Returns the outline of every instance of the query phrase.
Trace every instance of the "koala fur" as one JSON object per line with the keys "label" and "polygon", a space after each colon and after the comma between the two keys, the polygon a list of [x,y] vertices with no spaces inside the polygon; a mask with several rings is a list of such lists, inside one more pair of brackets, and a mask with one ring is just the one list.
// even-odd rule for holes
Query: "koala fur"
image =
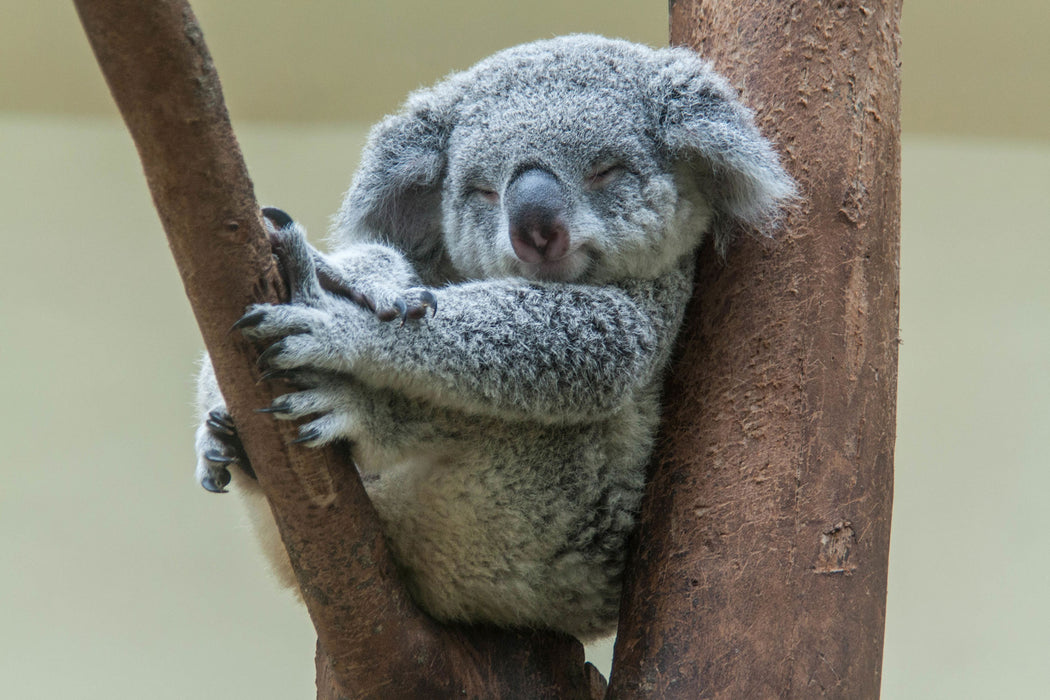
{"label": "koala fur", "polygon": [[[311,446],[347,440],[406,582],[419,604],[437,619],[557,629],[587,640],[615,630],[626,539],[634,526],[658,419],[662,380],[692,287],[694,257],[707,231],[723,251],[736,224],[767,228],[795,187],[732,88],[687,48],[655,49],[595,36],[569,36],[510,48],[409,97],[403,109],[374,126],[357,173],[334,223],[330,255],[309,248],[301,229],[282,212],[269,210],[273,242],[293,291],[289,304],[252,306],[237,327],[266,348],[261,360],[272,375],[289,381],[291,390],[266,409],[279,419],[302,420],[300,440]],[[197,477],[207,489],[221,491],[232,476],[251,504],[268,549],[288,584],[295,585],[265,504],[206,362],[200,377]]]}

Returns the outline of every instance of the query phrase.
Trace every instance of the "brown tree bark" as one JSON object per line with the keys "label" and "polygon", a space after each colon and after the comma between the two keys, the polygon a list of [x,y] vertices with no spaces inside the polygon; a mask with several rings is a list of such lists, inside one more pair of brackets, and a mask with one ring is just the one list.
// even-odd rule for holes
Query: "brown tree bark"
{"label": "brown tree bark", "polygon": [[412,604],[397,576],[371,505],[345,453],[295,448],[293,428],[254,413],[253,408],[269,405],[275,394],[272,387],[259,381],[255,350],[229,329],[250,302],[278,302],[282,285],[271,255],[248,174],[229,123],[218,78],[192,11],[184,0],[75,0],[77,11],[115,99],[138,148],[150,189],[222,389],[252,464],[270,503],[318,636],[318,698],[543,697],[591,698],[601,695],[599,679],[585,667],[582,647],[576,640],[560,635],[439,626]]}
{"label": "brown tree bark", "polygon": [[699,698],[878,697],[880,682],[892,487],[898,331],[899,185],[899,0],[820,2],[671,0],[671,43],[693,46],[742,89],[745,101],[757,109],[761,129],[776,142],[801,186],[803,199],[775,240],[743,239],[722,264],[710,250],[702,256],[694,299],[668,386],[663,436],[653,469],[625,593],[608,697]]}

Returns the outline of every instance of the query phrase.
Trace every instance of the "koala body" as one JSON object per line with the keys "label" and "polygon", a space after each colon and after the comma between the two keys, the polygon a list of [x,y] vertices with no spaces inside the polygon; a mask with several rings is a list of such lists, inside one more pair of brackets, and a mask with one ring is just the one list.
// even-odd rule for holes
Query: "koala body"
{"label": "koala body", "polygon": [[[330,255],[310,248],[297,225],[280,212],[270,212],[273,242],[293,291],[289,304],[253,306],[237,326],[251,338],[269,346],[261,361],[293,388],[267,409],[277,418],[301,420],[300,440],[310,445],[347,440],[409,589],[421,606],[438,619],[557,629],[587,639],[615,630],[627,538],[635,523],[658,419],[663,377],[691,290],[695,254],[708,231],[722,250],[735,222],[765,227],[795,187],[728,84],[688,49],[654,49],[593,36],[571,36],[511,48],[410,97],[403,109],[375,126],[335,224]],[[206,361],[200,378],[197,476],[209,490],[222,490],[231,477],[248,497],[278,569],[290,574],[266,507]]]}

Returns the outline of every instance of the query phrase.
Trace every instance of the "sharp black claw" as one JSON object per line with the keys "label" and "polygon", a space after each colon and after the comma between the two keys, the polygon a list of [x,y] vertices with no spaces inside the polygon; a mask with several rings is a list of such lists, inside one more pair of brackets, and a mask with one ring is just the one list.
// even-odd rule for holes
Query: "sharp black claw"
{"label": "sharp black claw", "polygon": [[236,436],[236,428],[228,414],[219,410],[214,410],[209,413],[205,423],[211,431],[225,436],[232,437]]}
{"label": "sharp black claw", "polygon": [[257,413],[282,414],[291,413],[292,411],[291,407],[285,403],[276,403],[276,402],[267,407],[255,409],[256,414]]}
{"label": "sharp black claw", "polygon": [[265,367],[278,355],[283,351],[283,343],[279,341],[271,345],[263,351],[260,354],[257,362],[260,367]]}
{"label": "sharp black claw", "polygon": [[436,296],[429,290],[424,290],[420,292],[420,299],[424,308],[428,307],[432,309],[433,315],[436,315],[438,308],[438,302]]}
{"label": "sharp black claw", "polygon": [[226,412],[220,409],[216,409],[209,412],[208,417],[214,421],[230,428],[235,428],[230,415]]}
{"label": "sharp black claw", "polygon": [[231,426],[213,419],[209,418],[205,422],[210,431],[219,435],[232,438],[237,435],[236,431]]}
{"label": "sharp black claw", "polygon": [[217,480],[211,475],[207,475],[201,479],[201,486],[208,491],[214,493],[227,493],[225,486],[230,482],[230,476],[229,471],[224,471],[216,475]]}
{"label": "sharp black claw", "polygon": [[298,374],[294,370],[278,369],[271,369],[260,374],[260,381],[265,381],[280,380],[294,382]]}
{"label": "sharp black claw", "polygon": [[401,326],[404,325],[408,317],[408,307],[405,301],[399,298],[394,301],[393,305],[397,311],[401,321]]}
{"label": "sharp black claw", "polygon": [[284,211],[274,207],[265,207],[261,210],[263,215],[273,223],[278,229],[282,229],[294,223],[292,217]]}
{"label": "sharp black claw", "polygon": [[216,450],[209,450],[205,452],[204,456],[208,461],[219,464],[227,465],[237,461],[236,457],[230,456],[222,453]]}
{"label": "sharp black claw", "polygon": [[317,428],[312,428],[307,430],[300,430],[300,436],[292,441],[293,443],[298,444],[309,442],[314,440],[321,436],[321,431]]}
{"label": "sharp black claw", "polygon": [[266,311],[262,309],[258,309],[247,313],[231,326],[231,331],[257,326],[266,317]]}

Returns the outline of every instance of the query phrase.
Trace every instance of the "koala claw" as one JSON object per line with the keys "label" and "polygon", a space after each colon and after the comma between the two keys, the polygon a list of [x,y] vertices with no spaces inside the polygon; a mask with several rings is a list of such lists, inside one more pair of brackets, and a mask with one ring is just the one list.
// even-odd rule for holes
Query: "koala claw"
{"label": "koala claw", "polygon": [[223,409],[213,409],[204,420],[205,431],[198,436],[198,474],[200,486],[213,493],[224,493],[232,478],[229,467],[235,465],[251,478],[255,476],[241,445],[236,428],[229,414]]}
{"label": "koala claw", "polygon": [[210,431],[220,436],[232,438],[236,436],[236,429],[228,415],[217,410],[209,412],[206,424]]}
{"label": "koala claw", "polygon": [[309,443],[316,440],[322,436],[321,428],[314,427],[310,428],[301,428],[299,437],[291,441],[295,444],[300,444]]}
{"label": "koala claw", "polygon": [[261,408],[255,409],[255,413],[282,414],[292,413],[292,408],[286,404],[277,399],[270,406]]}
{"label": "koala claw", "polygon": [[376,312],[377,319],[387,322],[400,318],[402,327],[408,319],[417,320],[424,318],[428,309],[432,310],[432,315],[436,315],[438,306],[436,297],[430,290],[424,289],[417,292],[419,299],[418,303],[409,304],[402,298],[395,299],[392,303],[393,308],[383,310]]}
{"label": "koala claw", "polygon": [[291,216],[282,210],[275,207],[264,207],[261,211],[264,216],[279,230],[287,227],[294,223],[294,221]]}
{"label": "koala claw", "polygon": [[433,317],[437,315],[438,305],[437,299],[433,292],[427,289],[423,289],[419,294],[421,302],[422,309],[431,308]]}
{"label": "koala claw", "polygon": [[225,486],[229,483],[231,478],[227,469],[221,472],[216,472],[214,476],[218,479],[218,481],[211,475],[203,477],[200,483],[203,488],[208,491],[214,493],[227,493]]}
{"label": "koala claw", "polygon": [[234,323],[230,330],[240,330],[257,326],[265,318],[266,314],[265,309],[256,309],[246,313]]}
{"label": "koala claw", "polygon": [[295,370],[285,369],[270,369],[260,374],[260,381],[284,381],[294,385],[302,383],[303,379],[302,373]]}
{"label": "koala claw", "polygon": [[205,453],[205,458],[209,460],[210,462],[222,465],[227,465],[237,461],[236,457],[224,454],[216,450],[210,450]]}
{"label": "koala claw", "polygon": [[203,454],[208,463],[208,471],[200,480],[201,486],[212,493],[223,493],[227,492],[226,486],[230,483],[232,477],[226,466],[237,461],[236,457],[230,456],[216,450],[209,450]]}
{"label": "koala claw", "polygon": [[268,367],[271,361],[277,356],[281,354],[284,348],[283,340],[279,340],[261,352],[257,360],[259,367]]}

